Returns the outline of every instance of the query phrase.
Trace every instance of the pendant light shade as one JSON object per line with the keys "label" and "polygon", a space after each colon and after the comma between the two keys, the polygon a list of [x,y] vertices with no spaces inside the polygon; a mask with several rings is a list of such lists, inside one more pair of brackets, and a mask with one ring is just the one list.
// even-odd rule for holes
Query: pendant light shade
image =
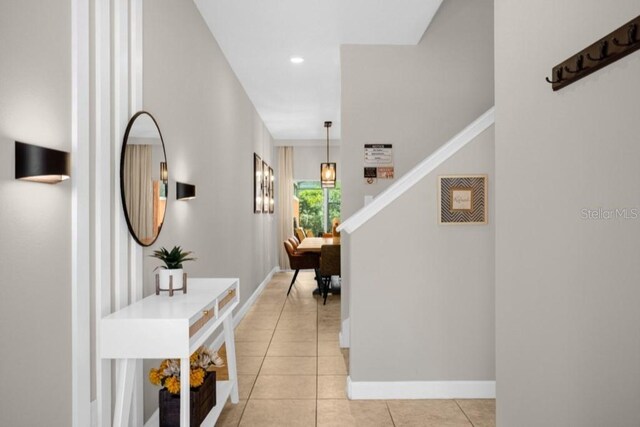
{"label": "pendant light shade", "polygon": [[324,126],[327,130],[327,159],[326,163],[321,163],[321,188],[335,188],[336,184],[337,170],[336,163],[329,163],[329,129],[332,125],[332,121],[325,121]]}
{"label": "pendant light shade", "polygon": [[322,188],[335,188],[336,178],[336,163],[321,163],[321,180]]}
{"label": "pendant light shade", "polygon": [[167,183],[168,181],[168,174],[167,163],[165,162],[160,162],[160,178],[162,182]]}
{"label": "pendant light shade", "polygon": [[15,141],[15,178],[37,182],[54,184],[70,178],[70,174],[71,166],[69,153],[61,151]]}

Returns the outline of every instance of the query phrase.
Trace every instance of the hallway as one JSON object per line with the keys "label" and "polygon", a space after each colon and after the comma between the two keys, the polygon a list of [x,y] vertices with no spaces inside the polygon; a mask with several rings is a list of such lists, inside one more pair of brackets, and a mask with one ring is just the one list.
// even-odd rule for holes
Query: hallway
{"label": "hallway", "polygon": [[227,404],[218,422],[218,426],[405,426],[489,427],[495,426],[495,400],[348,401],[345,393],[348,361],[348,351],[339,349],[338,336],[340,325],[340,297],[329,296],[326,306],[311,294],[315,284],[312,273],[301,272],[290,296],[286,298],[286,291],[293,273],[277,273],[235,331],[239,381],[240,404],[236,405]]}

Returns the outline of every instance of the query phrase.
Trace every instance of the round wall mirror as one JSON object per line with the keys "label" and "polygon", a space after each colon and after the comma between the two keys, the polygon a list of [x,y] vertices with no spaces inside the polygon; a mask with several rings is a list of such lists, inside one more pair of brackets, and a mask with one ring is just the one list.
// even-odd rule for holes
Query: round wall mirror
{"label": "round wall mirror", "polygon": [[155,242],[161,231],[165,216],[168,191],[168,173],[165,147],[160,130],[153,116],[147,112],[139,111],[129,121],[124,137],[121,155],[120,172],[121,194],[124,211],[128,227],[131,234],[138,243],[143,246],[149,246]]}

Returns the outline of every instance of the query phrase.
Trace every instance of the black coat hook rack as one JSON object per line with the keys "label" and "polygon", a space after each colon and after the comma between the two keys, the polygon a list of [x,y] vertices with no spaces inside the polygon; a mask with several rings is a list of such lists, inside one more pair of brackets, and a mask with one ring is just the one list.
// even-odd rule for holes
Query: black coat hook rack
{"label": "black coat hook rack", "polygon": [[640,26],[640,15],[629,22],[623,25],[617,29],[561,63],[552,68],[552,73],[553,79],[547,77],[546,81],[551,84],[554,91],[561,89],[582,78],[640,49],[640,37],[637,32]]}

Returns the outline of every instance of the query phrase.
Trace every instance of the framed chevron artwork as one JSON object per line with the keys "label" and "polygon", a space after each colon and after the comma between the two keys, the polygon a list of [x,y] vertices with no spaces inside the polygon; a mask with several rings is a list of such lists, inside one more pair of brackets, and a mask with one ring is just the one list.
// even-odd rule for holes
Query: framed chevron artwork
{"label": "framed chevron artwork", "polygon": [[446,176],[439,176],[439,184],[438,199],[439,213],[438,218],[439,224],[456,225],[487,224],[487,175],[450,175]]}

